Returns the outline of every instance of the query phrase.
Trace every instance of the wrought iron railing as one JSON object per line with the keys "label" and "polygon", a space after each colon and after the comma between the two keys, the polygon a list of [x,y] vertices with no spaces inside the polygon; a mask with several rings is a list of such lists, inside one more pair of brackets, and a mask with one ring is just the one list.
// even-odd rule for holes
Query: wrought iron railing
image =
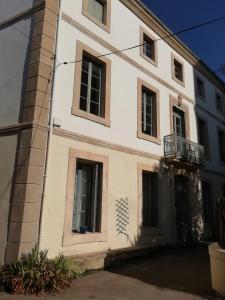
{"label": "wrought iron railing", "polygon": [[218,198],[217,201],[217,228],[218,242],[219,246],[225,249],[225,198]]}
{"label": "wrought iron railing", "polygon": [[204,148],[203,146],[189,140],[185,138],[178,136],[174,134],[172,134],[164,137],[164,157],[166,158],[170,158],[180,160],[191,163],[196,164],[202,164],[204,160]]}

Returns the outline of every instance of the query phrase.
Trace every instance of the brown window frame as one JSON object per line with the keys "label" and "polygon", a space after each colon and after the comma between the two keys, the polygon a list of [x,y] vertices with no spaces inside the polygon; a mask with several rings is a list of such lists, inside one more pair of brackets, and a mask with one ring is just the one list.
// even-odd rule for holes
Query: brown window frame
{"label": "brown window frame", "polygon": [[107,32],[110,33],[111,23],[111,0],[97,0],[100,2],[104,5],[104,14],[103,19],[104,17],[104,22],[102,23],[89,13],[89,11],[88,7],[89,1],[87,0],[83,0],[82,9],[82,14],[97,25]]}
{"label": "brown window frame", "polygon": [[[160,107],[159,90],[154,87],[148,83],[139,78],[138,77],[137,84],[137,130],[137,137],[160,145],[161,144],[160,133]],[[142,128],[142,94],[143,88],[148,90],[154,92],[156,96],[155,100],[156,112],[156,136],[153,136],[143,133]]]}
{"label": "brown window frame", "polygon": [[[66,204],[65,211],[64,223],[63,246],[94,242],[102,242],[107,240],[107,216],[108,182],[108,157],[91,152],[88,152],[76,149],[70,149],[69,152],[68,170],[67,181]],[[100,232],[88,232],[85,234],[76,233],[72,231],[73,225],[73,208],[74,204],[75,184],[75,177],[77,165],[77,161],[81,161],[81,160],[94,162],[102,164],[102,175],[101,198],[101,217]]]}
{"label": "brown window frame", "polygon": [[74,89],[72,109],[72,114],[101,124],[110,127],[111,123],[110,118],[110,108],[111,86],[111,62],[107,57],[95,58],[102,55],[78,40],[76,43],[76,53],[75,60],[78,61],[83,59],[83,53],[90,56],[92,60],[94,59],[99,63],[104,64],[105,68],[104,81],[104,94],[103,96],[104,116],[99,116],[80,109],[80,98],[81,84],[82,66],[82,62],[78,62],[75,66],[74,85]]}
{"label": "brown window frame", "polygon": [[[172,53],[171,56],[171,61],[172,73],[171,71],[172,75],[172,79],[176,81],[178,83],[184,87],[185,87],[185,77],[184,62],[180,60],[177,56]],[[182,67],[182,75],[183,79],[182,81],[178,78],[175,76],[175,59]]]}
{"label": "brown window frame", "polygon": [[145,55],[144,51],[143,46],[140,47],[140,53],[141,57],[142,57],[146,60],[152,64],[157,67],[158,65],[158,50],[156,38],[148,32],[141,26],[140,27],[140,45],[142,45],[144,44],[144,36],[145,36],[150,39],[150,40],[154,42],[154,59],[152,59],[149,57]]}

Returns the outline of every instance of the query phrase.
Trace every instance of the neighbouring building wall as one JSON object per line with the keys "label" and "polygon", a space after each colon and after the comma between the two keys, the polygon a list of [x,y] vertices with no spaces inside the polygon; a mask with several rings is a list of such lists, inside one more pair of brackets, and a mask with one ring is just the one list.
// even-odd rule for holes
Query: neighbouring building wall
{"label": "neighbouring building wall", "polygon": [[[24,83],[26,79],[27,67],[29,53],[30,39],[32,31],[32,16],[26,16],[24,19],[3,28],[0,27],[0,63],[1,67],[0,78],[0,126],[14,124],[19,122],[21,106],[21,102],[23,98],[23,91]],[[17,1],[9,0],[4,0],[0,2],[0,24],[4,21],[17,15],[28,9],[32,8],[33,4],[33,1],[27,0]]]}
{"label": "neighbouring building wall", "polygon": [[12,135],[6,136],[0,136],[0,176],[1,180],[0,181],[0,236],[1,240],[0,245],[0,266],[4,261],[5,249],[7,240],[8,222],[8,217],[10,205],[10,197],[11,193],[13,176],[17,145],[18,138],[16,134]]}

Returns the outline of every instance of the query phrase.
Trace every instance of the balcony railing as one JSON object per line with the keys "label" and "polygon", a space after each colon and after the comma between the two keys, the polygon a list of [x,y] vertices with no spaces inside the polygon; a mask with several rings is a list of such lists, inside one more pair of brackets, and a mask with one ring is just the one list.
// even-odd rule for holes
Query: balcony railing
{"label": "balcony railing", "polygon": [[200,145],[182,137],[178,136],[174,134],[172,134],[164,137],[164,157],[168,159],[173,160],[182,161],[187,163],[199,165],[203,164],[204,158],[204,146]]}

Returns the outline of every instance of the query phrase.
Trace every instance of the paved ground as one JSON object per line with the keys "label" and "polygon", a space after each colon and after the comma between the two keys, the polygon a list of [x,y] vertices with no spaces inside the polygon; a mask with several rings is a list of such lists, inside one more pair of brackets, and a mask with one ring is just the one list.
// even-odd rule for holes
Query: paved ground
{"label": "paved ground", "polygon": [[[211,289],[209,262],[207,247],[202,247],[185,249],[184,248],[160,252],[155,258],[140,258],[132,260],[107,271],[101,271],[86,276],[74,282],[71,287],[65,291],[65,293],[54,296],[40,297],[37,299],[57,300],[59,299],[68,300],[78,299],[85,300],[93,299],[102,300],[126,299],[133,300],[179,300],[219,299],[213,293]],[[19,300],[32,300],[37,298],[34,296],[18,296],[14,297],[0,292],[0,300],[10,300],[14,299]]]}

